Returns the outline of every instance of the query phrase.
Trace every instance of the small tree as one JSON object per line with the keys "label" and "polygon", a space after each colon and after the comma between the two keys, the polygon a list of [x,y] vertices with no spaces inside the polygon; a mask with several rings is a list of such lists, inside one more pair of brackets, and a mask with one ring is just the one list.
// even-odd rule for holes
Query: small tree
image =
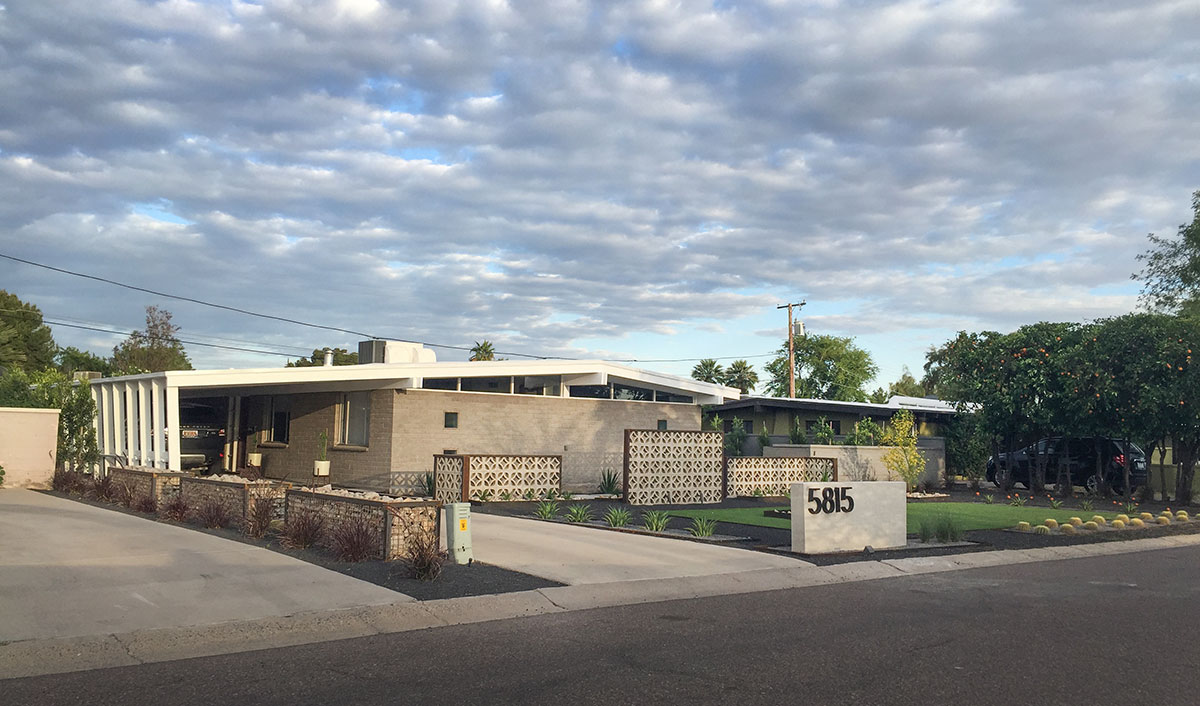
{"label": "small tree", "polygon": [[766,422],[763,422],[762,429],[758,436],[758,438],[761,448],[765,449],[767,447],[771,446],[771,441]]}
{"label": "small tree", "polygon": [[758,384],[758,376],[751,365],[745,360],[736,360],[726,369],[722,380],[725,385],[738,388],[742,394],[747,394]]}
{"label": "small tree", "polygon": [[825,445],[831,445],[835,443],[835,435],[833,431],[832,426],[825,416],[819,416],[812,433],[812,442],[816,444]]}
{"label": "small tree", "polygon": [[876,445],[883,438],[883,430],[875,421],[869,418],[858,420],[845,440],[845,445]]}
{"label": "small tree", "polygon": [[473,362],[480,361],[491,361],[495,360],[495,350],[493,345],[489,340],[476,341],[472,349],[471,347],[469,360]]}
{"label": "small tree", "polygon": [[724,442],[727,455],[732,456],[742,456],[744,444],[747,438],[744,422],[735,416],[731,422],[731,430],[725,434]]}
{"label": "small tree", "polygon": [[885,453],[882,460],[887,469],[905,481],[910,492],[915,488],[925,468],[925,456],[917,447],[913,416],[910,410],[901,409],[892,417],[885,435],[887,443],[891,447]]}
{"label": "small tree", "polygon": [[989,437],[983,429],[979,418],[970,412],[960,411],[948,423],[944,432],[946,458],[948,470],[967,478],[972,489],[977,489],[986,473],[986,464],[989,453]]}
{"label": "small tree", "polygon": [[789,430],[789,441],[793,444],[809,444],[808,436],[802,419],[798,416],[793,418],[791,427]]}
{"label": "small tree", "polygon": [[171,322],[172,315],[169,311],[149,305],[146,309],[146,327],[144,331],[133,331],[130,337],[114,348],[112,360],[114,368],[120,373],[125,374],[174,370],[191,370],[192,366],[182,344],[177,336],[180,328]]}

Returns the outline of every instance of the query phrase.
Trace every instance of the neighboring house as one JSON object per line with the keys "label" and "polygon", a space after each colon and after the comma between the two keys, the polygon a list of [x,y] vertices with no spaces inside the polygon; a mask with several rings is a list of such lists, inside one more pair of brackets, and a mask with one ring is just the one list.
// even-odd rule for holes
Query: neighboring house
{"label": "neighboring house", "polygon": [[98,407],[97,430],[101,453],[122,455],[134,464],[180,470],[186,465],[180,442],[181,409],[207,408],[226,420],[219,466],[231,470],[245,466],[247,440],[255,436],[266,476],[311,484],[313,462],[318,457],[320,432],[327,432],[331,475],[315,482],[396,492],[410,487],[433,468],[434,454],[547,454],[563,456],[562,483],[567,490],[594,490],[604,470],[620,471],[625,428],[700,430],[701,407],[739,398],[737,389],[601,361],[547,361],[436,362],[433,352],[415,344],[374,341],[361,344],[359,365],[291,368],[179,371],[93,380],[91,386]]}
{"label": "neighboring house", "polygon": [[765,425],[773,440],[787,441],[795,420],[799,419],[810,436],[822,416],[839,438],[851,432],[855,423],[862,419],[871,419],[882,426],[900,409],[908,409],[913,413],[919,437],[941,437],[943,425],[955,414],[954,405],[937,399],[900,396],[894,396],[885,404],[810,399],[799,399],[768,397],[746,397],[710,408],[707,412],[721,416],[727,432],[731,427],[733,418],[738,418],[751,436],[761,433]]}

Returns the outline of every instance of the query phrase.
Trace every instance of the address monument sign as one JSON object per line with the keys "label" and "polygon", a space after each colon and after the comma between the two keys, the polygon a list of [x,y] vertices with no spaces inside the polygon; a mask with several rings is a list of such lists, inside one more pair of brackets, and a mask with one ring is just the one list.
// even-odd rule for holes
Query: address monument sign
{"label": "address monument sign", "polygon": [[866,547],[881,549],[904,547],[907,541],[906,520],[906,487],[904,482],[878,481],[858,482],[799,483],[791,485],[792,551],[807,554],[860,551]]}

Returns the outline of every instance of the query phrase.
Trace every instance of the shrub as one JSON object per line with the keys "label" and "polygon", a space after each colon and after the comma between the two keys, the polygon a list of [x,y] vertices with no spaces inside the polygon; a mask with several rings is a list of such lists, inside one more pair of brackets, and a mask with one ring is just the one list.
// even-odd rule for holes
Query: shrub
{"label": "shrub", "polygon": [[1124,512],[1129,515],[1132,515],[1137,512],[1139,506],[1138,502],[1128,501],[1123,504],[1122,508]]}
{"label": "shrub", "polygon": [[921,543],[927,543],[934,537],[934,528],[932,518],[926,517],[922,517],[919,522],[918,533],[918,538]]}
{"label": "shrub", "polygon": [[605,522],[611,527],[624,527],[628,525],[632,518],[631,512],[627,509],[614,507],[607,512],[604,517]]}
{"label": "shrub", "polygon": [[1008,504],[1013,507],[1024,507],[1028,503],[1028,499],[1024,497],[1017,493],[1015,493],[1009,497],[1009,501]]}
{"label": "shrub", "polygon": [[137,511],[148,514],[155,514],[157,511],[157,502],[155,496],[148,494],[140,495],[132,502],[132,508]]}
{"label": "shrub", "polygon": [[1080,501],[1079,506],[1080,509],[1086,512],[1091,512],[1094,508],[1094,504],[1092,500],[1088,499],[1084,499]]}
{"label": "shrub", "polygon": [[1147,512],[1143,512],[1138,516],[1144,521],[1149,521],[1154,519],[1154,514]]}
{"label": "shrub", "polygon": [[0,465],[0,486],[3,486],[5,475],[5,471],[3,465]]}
{"label": "shrub", "polygon": [[1049,518],[1044,521],[1044,525],[1052,529],[1056,529],[1058,527],[1058,523],[1054,518]]}
{"label": "shrub", "polygon": [[1081,526],[1083,523],[1082,519],[1078,517],[1069,517],[1069,523],[1074,526],[1077,527]]}
{"label": "shrub", "polygon": [[1060,509],[1063,504],[1063,500],[1055,498],[1051,498],[1049,501],[1049,504],[1052,509]]}
{"label": "shrub", "polygon": [[939,542],[946,543],[961,541],[963,535],[963,531],[957,520],[950,516],[942,515],[936,518],[935,525],[935,534]]}
{"label": "shrub", "polygon": [[918,491],[924,494],[932,494],[936,489],[936,484],[932,481],[927,479],[919,482],[917,486]]}
{"label": "shrub", "polygon": [[728,456],[739,457],[743,455],[743,449],[747,434],[742,420],[737,417],[733,417],[731,425],[731,431],[725,434],[724,443],[725,452]]}
{"label": "shrub", "polygon": [[282,541],[285,546],[298,549],[308,548],[321,541],[325,532],[324,516],[317,512],[309,509],[301,509],[287,514]]}
{"label": "shrub", "polygon": [[74,471],[70,471],[62,468],[57,468],[52,475],[51,484],[52,488],[57,491],[75,494],[82,494],[88,486],[83,474]]}
{"label": "shrub", "polygon": [[159,512],[161,516],[167,519],[180,522],[184,521],[190,513],[190,508],[181,495],[177,493],[165,504],[161,506]]}
{"label": "shrub", "polygon": [[1106,525],[1107,523],[1106,519],[1102,516],[1098,515],[1094,515],[1090,520],[1098,525]]}
{"label": "shrub", "polygon": [[1033,533],[1040,535],[1047,535],[1051,534],[1051,530],[1048,526],[1044,525],[1039,525],[1033,528]]}
{"label": "shrub", "polygon": [[329,546],[337,560],[347,562],[359,562],[379,557],[379,539],[371,523],[363,517],[355,515],[343,518],[333,526],[329,534]]}
{"label": "shrub", "polygon": [[558,491],[558,498],[565,502],[569,502],[572,500],[573,496],[572,492]]}
{"label": "shrub", "polygon": [[601,481],[599,487],[599,492],[603,494],[611,494],[615,495],[620,494],[621,488],[621,484],[616,472],[609,470],[605,470],[602,474]]}
{"label": "shrub", "polygon": [[1061,533],[1065,535],[1073,535],[1077,534],[1077,530],[1075,526],[1071,524],[1064,524],[1060,529]]}
{"label": "shrub", "polygon": [[592,511],[589,505],[585,504],[577,504],[569,506],[565,518],[569,522],[578,523],[587,522],[593,519]]}
{"label": "shrub", "polygon": [[992,494],[987,494],[982,497],[985,504],[994,504],[995,500],[995,496]]}
{"label": "shrub", "polygon": [[511,502],[514,498],[513,494],[507,490],[503,490],[499,496],[499,500],[505,502]]}
{"label": "shrub", "polygon": [[106,475],[93,482],[91,490],[91,494],[95,499],[106,502],[110,502],[114,499],[115,491],[114,482],[111,475]]}
{"label": "shrub", "polygon": [[114,483],[112,497],[117,503],[127,507],[131,506],[134,498],[132,488],[125,482]]}
{"label": "shrub", "polygon": [[268,532],[275,517],[275,508],[272,499],[259,497],[254,499],[246,518],[244,529],[247,535],[256,538],[264,537]]}
{"label": "shrub", "polygon": [[1140,518],[1132,518],[1129,523],[1129,526],[1135,528],[1141,528],[1145,526],[1145,522]]}
{"label": "shrub", "polygon": [[1017,524],[1016,530],[1028,532],[1031,528],[1030,522],[1022,521]]}
{"label": "shrub", "polygon": [[538,496],[536,492],[533,488],[528,488],[523,496],[524,500],[528,501],[532,501],[537,500]]}
{"label": "shrub", "polygon": [[762,431],[758,435],[758,440],[762,449],[771,446],[771,438],[765,422],[763,424]]}
{"label": "shrub", "polygon": [[662,532],[667,528],[670,518],[669,514],[665,511],[648,511],[642,514],[643,526],[648,530],[654,532]]}
{"label": "shrub", "polygon": [[535,510],[535,516],[541,519],[555,519],[559,513],[559,505],[557,501],[551,500],[540,501]]}
{"label": "shrub", "polygon": [[440,548],[440,537],[436,527],[430,527],[408,515],[403,521],[407,537],[406,554],[403,560],[413,578],[425,581],[432,581],[440,576],[447,555]]}
{"label": "shrub", "polygon": [[695,537],[710,537],[715,533],[716,525],[716,520],[711,518],[695,517],[692,521],[691,525],[686,530]]}
{"label": "shrub", "polygon": [[891,447],[884,454],[882,460],[885,467],[896,476],[904,480],[908,489],[914,489],[927,464],[924,453],[917,448],[917,441],[912,412],[906,409],[901,409],[894,414],[884,437],[884,444]]}
{"label": "shrub", "polygon": [[789,430],[789,442],[792,444],[807,444],[809,440],[805,429],[803,420],[798,416],[793,419],[793,423]]}
{"label": "shrub", "polygon": [[1114,519],[1111,525],[1113,529],[1124,529],[1126,525],[1126,522],[1119,519]]}
{"label": "shrub", "polygon": [[475,492],[475,496],[478,501],[485,503],[491,500],[492,495],[492,491],[489,489],[483,489]]}
{"label": "shrub", "polygon": [[1094,531],[1099,529],[1099,525],[1096,522],[1090,521],[1082,525],[1083,529]]}
{"label": "shrub", "polygon": [[229,526],[232,522],[232,517],[225,504],[210,498],[199,505],[194,512],[195,520],[205,528],[221,528]]}
{"label": "shrub", "polygon": [[1167,525],[1171,524],[1171,520],[1169,516],[1162,515],[1158,517],[1156,521],[1158,525]]}
{"label": "shrub", "polygon": [[436,497],[436,483],[434,474],[432,472],[428,472],[423,475],[422,480],[424,495],[428,497]]}

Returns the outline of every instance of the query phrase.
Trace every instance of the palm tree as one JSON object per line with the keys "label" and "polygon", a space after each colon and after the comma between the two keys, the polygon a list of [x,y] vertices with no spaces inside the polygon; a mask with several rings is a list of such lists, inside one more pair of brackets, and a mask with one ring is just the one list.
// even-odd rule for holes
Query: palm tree
{"label": "palm tree", "polygon": [[476,341],[474,345],[470,350],[471,355],[469,361],[491,361],[495,359],[495,351],[492,343],[486,339],[482,341]]}
{"label": "palm tree", "polygon": [[703,359],[692,369],[691,376],[695,379],[705,382],[718,384],[722,383],[725,373],[724,369],[717,363],[715,359]]}
{"label": "palm tree", "polygon": [[747,394],[751,389],[755,387],[758,381],[758,376],[749,363],[745,360],[736,360],[725,371],[723,383],[731,387],[736,387],[740,389],[742,394]]}

